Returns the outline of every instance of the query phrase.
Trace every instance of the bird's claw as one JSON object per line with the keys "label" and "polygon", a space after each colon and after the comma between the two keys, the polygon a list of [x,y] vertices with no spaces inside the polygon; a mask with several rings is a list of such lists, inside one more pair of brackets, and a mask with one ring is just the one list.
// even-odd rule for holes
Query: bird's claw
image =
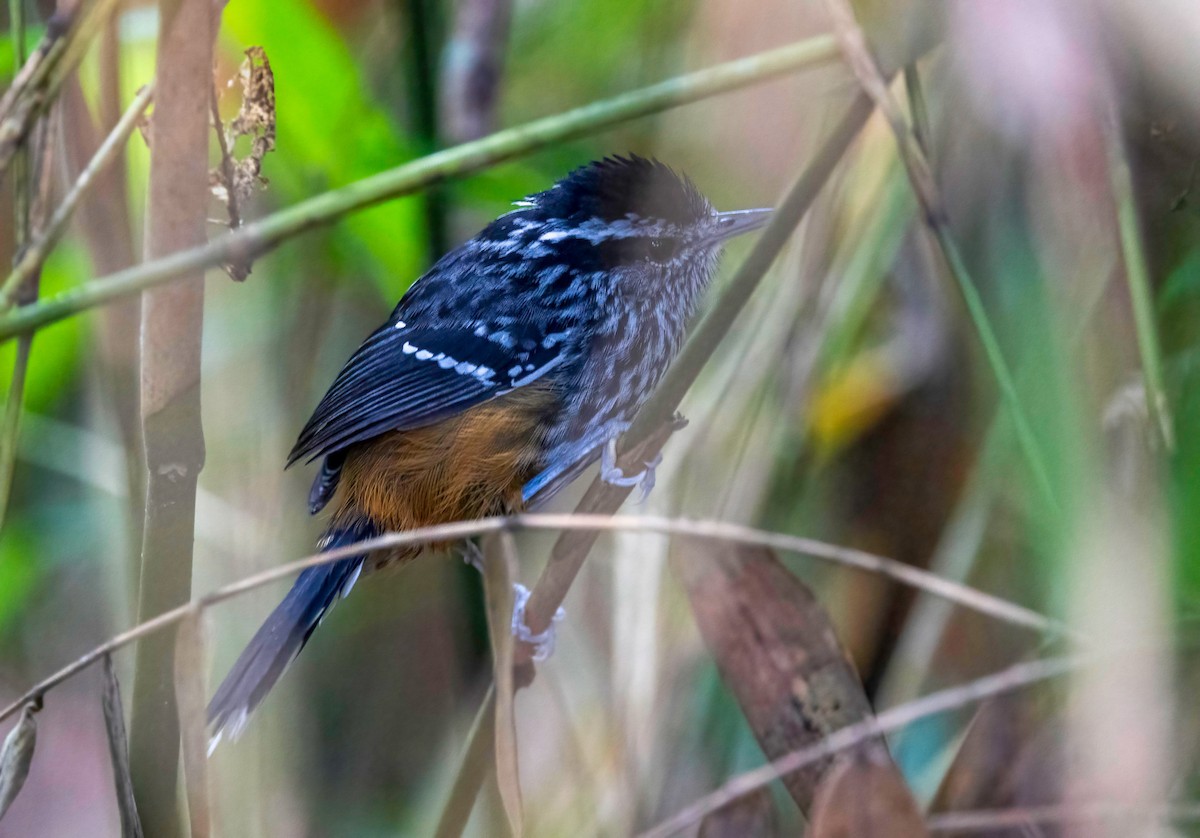
{"label": "bird's claw", "polygon": [[616,439],[612,438],[606,443],[602,457],[601,468],[601,479],[610,485],[627,488],[632,487],[640,487],[640,493],[637,503],[642,503],[646,500],[656,483],[656,467],[662,463],[662,454],[658,452],[652,460],[645,462],[645,468],[640,472],[634,475],[627,476],[616,463]]}
{"label": "bird's claw", "polygon": [[518,640],[534,646],[532,661],[541,662],[549,658],[554,650],[556,638],[556,624],[565,619],[565,609],[558,607],[548,627],[540,633],[533,633],[525,622],[525,609],[531,594],[528,588],[516,582],[514,586],[514,603],[511,624],[512,635]]}
{"label": "bird's claw", "polygon": [[471,540],[463,541],[459,549],[463,562],[473,567],[483,575],[484,570],[484,556],[482,551],[476,542]]}

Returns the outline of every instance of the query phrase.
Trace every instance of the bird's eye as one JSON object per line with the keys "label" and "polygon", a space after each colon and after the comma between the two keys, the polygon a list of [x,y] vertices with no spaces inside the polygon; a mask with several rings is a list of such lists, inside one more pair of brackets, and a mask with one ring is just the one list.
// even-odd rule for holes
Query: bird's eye
{"label": "bird's eye", "polygon": [[650,239],[647,246],[648,258],[652,261],[658,263],[663,263],[672,259],[678,252],[680,245],[679,240],[675,238],[663,237],[656,237]]}

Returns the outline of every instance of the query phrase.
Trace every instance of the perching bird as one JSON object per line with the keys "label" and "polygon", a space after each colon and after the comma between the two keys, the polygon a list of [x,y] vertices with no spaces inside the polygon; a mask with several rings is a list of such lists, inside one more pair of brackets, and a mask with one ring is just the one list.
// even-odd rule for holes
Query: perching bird
{"label": "perching bird", "polygon": [[[692,182],[656,160],[611,157],[577,169],[549,189],[528,198],[440,260],[411,287],[387,320],[352,354],[300,434],[287,463],[324,458],[308,500],[313,515],[332,503],[332,519],[320,543],[321,550],[344,546],[378,534],[521,510],[545,501],[599,458],[604,479],[628,486],[653,474],[625,477],[615,465],[615,444],[676,355],[726,239],[763,225],[770,210],[716,212]],[[305,570],[243,651],[207,708],[215,742],[225,730],[236,735],[336,600],[346,595],[364,569],[365,556]],[[368,570],[416,556],[418,548],[369,559]]]}

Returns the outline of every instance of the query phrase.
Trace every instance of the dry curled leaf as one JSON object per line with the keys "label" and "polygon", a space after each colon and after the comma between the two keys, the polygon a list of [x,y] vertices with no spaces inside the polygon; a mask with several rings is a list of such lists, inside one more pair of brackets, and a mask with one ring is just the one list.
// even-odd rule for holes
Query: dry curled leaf
{"label": "dry curled leaf", "polygon": [[22,788],[28,774],[36,743],[36,723],[33,716],[40,708],[40,701],[26,703],[17,723],[5,739],[2,751],[0,751],[0,819],[5,814]]}
{"label": "dry curled leaf", "polygon": [[237,158],[237,143],[240,138],[249,138],[249,148],[245,155],[236,160],[233,183],[233,190],[238,199],[248,198],[256,188],[268,185],[268,180],[261,174],[263,157],[275,148],[276,124],[276,108],[274,78],[268,58],[261,47],[255,46],[245,50],[246,57],[237,76],[241,84],[242,103],[238,114],[226,129],[226,142],[232,154]]}
{"label": "dry curled leaf", "polygon": [[[211,193],[227,207],[230,229],[243,225],[239,206],[256,191],[268,185],[269,181],[262,173],[264,156],[275,149],[276,121],[276,105],[273,73],[264,49],[255,45],[244,52],[246,56],[235,79],[230,81],[230,87],[236,82],[240,85],[241,103],[238,113],[227,127],[222,127],[214,93],[212,108],[214,124],[221,150],[220,164],[208,174]],[[243,281],[250,272],[249,263],[225,264],[225,269],[235,281]]]}
{"label": "dry curled leaf", "polygon": [[[693,540],[682,550],[675,565],[684,580],[697,624],[723,679],[736,698],[766,756],[773,759],[814,744],[833,731],[871,716],[871,709],[855,669],[845,655],[827,615],[810,591],[778,561],[770,550],[717,544]],[[802,811],[808,812],[817,785],[831,765],[830,759],[785,776],[784,784]]]}
{"label": "dry curled leaf", "polygon": [[[268,58],[261,47],[255,46],[244,51],[246,56],[236,77],[241,89],[241,105],[238,113],[223,131],[223,145],[229,156],[231,183],[223,167],[210,171],[210,185],[215,196],[224,203],[246,200],[256,189],[268,185],[269,181],[262,174],[263,157],[275,148],[276,123],[274,78]],[[249,142],[238,143],[245,137]]]}
{"label": "dry curled leaf", "polygon": [[120,814],[122,838],[142,838],[143,832],[133,792],[123,708],[119,684],[115,674],[110,655],[103,658],[103,671],[105,682],[102,705],[114,778],[118,809]]}

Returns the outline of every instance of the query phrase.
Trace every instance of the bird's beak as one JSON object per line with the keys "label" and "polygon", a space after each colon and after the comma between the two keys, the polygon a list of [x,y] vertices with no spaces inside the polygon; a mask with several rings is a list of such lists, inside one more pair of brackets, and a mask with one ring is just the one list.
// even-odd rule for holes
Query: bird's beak
{"label": "bird's beak", "polygon": [[714,240],[720,242],[759,228],[766,224],[774,210],[770,208],[744,210],[723,212],[716,213],[716,226],[713,234]]}

